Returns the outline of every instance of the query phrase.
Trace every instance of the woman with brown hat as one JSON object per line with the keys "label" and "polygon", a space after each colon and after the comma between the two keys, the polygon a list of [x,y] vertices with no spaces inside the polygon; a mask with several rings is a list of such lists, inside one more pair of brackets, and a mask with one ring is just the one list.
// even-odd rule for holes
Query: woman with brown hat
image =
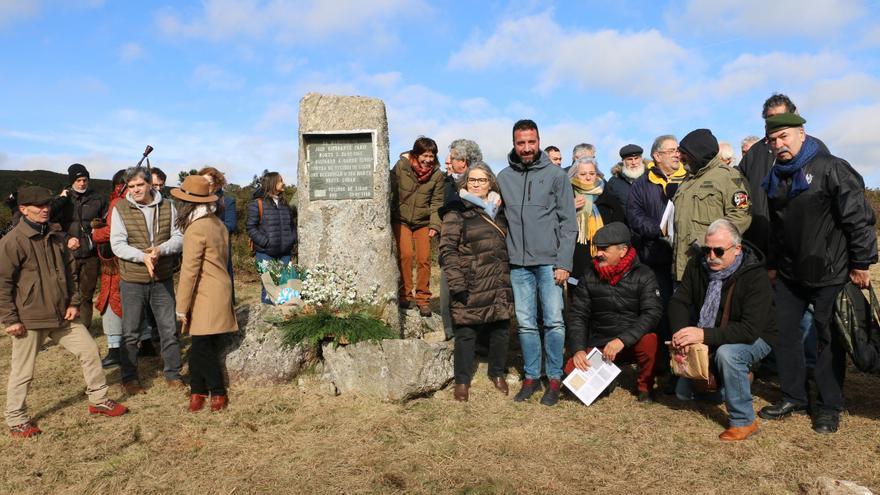
{"label": "woman with brown hat", "polygon": [[188,332],[192,335],[189,360],[191,395],[189,410],[195,412],[202,409],[210,393],[211,399],[211,411],[221,411],[228,403],[219,356],[223,334],[238,331],[238,326],[232,310],[232,284],[227,269],[229,253],[228,231],[214,213],[218,197],[212,193],[211,183],[202,176],[192,175],[185,178],[180,188],[172,190],[171,194],[176,200],[178,228],[184,233],[183,251],[180,277],[176,293],[176,310],[178,319],[182,322],[183,334]]}

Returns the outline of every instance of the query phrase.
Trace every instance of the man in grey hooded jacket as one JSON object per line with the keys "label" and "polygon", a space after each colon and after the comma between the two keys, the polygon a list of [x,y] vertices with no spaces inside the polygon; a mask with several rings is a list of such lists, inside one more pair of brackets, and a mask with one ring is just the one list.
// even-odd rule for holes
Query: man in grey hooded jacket
{"label": "man in grey hooded jacket", "polygon": [[537,303],[539,299],[542,306],[545,338],[546,365],[543,369],[550,383],[540,403],[550,406],[555,405],[559,399],[563,362],[562,358],[565,339],[565,328],[563,320],[563,286],[570,275],[577,232],[573,194],[565,171],[553,165],[548,156],[541,151],[537,125],[532,120],[520,120],[513,126],[513,149],[508,156],[509,166],[500,172],[498,178],[509,226],[507,242],[519,337],[524,359],[525,380],[514,401],[525,401],[541,388],[542,355],[541,340],[537,325]]}

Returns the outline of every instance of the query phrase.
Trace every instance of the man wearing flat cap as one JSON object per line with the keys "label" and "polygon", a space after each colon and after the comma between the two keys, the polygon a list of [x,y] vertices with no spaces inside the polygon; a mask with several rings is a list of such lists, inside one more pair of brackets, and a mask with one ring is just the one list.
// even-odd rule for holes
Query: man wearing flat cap
{"label": "man wearing flat cap", "polygon": [[636,362],[638,366],[637,391],[639,402],[652,402],[658,340],[655,330],[663,312],[657,282],[651,269],[640,263],[630,243],[631,232],[623,223],[613,222],[598,230],[592,240],[598,250],[591,269],[587,269],[571,295],[569,320],[567,324],[569,331],[569,348],[575,353],[566,365],[565,372],[570,373],[575,367],[584,370],[590,366],[586,356],[594,348],[600,349],[605,359],[618,362]]}
{"label": "man wearing flat cap", "polygon": [[642,159],[643,149],[637,145],[633,144],[628,144],[621,148],[619,153],[621,158],[620,162],[612,168],[612,178],[609,179],[605,190],[618,205],[620,211],[626,212],[629,193],[633,183],[645,173],[645,165]]}
{"label": "man wearing flat cap", "polygon": [[58,197],[53,200],[51,207],[52,221],[60,224],[61,228],[68,236],[68,246],[73,252],[75,260],[80,293],[79,320],[87,329],[91,326],[93,310],[93,298],[100,272],[100,262],[98,258],[95,245],[91,238],[92,228],[104,225],[103,220],[106,216],[108,206],[106,198],[90,188],[90,173],[84,165],[76,163],[68,167],[69,182],[70,186],[62,190]]}
{"label": "man wearing flat cap", "polygon": [[707,228],[712,222],[720,218],[725,218],[735,225],[741,233],[749,227],[751,221],[749,188],[738,170],[725,166],[719,155],[719,146],[716,138],[709,129],[697,129],[686,135],[679,143],[680,160],[690,174],[689,178],[682,183],[673,199],[675,209],[674,214],[673,268],[675,280],[680,281],[690,258],[699,254],[699,247],[705,236]]}
{"label": "man wearing flat cap", "polygon": [[843,386],[847,356],[829,326],[836,296],[848,280],[864,290],[870,283],[868,268],[878,260],[874,211],[865,199],[863,178],[845,161],[823,150],[818,141],[804,132],[805,119],[795,113],[782,113],[765,119],[766,138],[777,160],[761,184],[767,194],[771,227],[767,268],[775,285],[775,295],[779,337],[776,351],[782,397],[777,403],[764,407],[759,414],[764,419],[781,419],[793,413],[806,410],[808,399],[805,388],[806,369],[800,321],[808,305],[813,304],[815,328],[819,343],[813,375],[819,392],[818,400],[812,412],[812,428],[818,433],[834,433],[839,427],[839,415],[843,408]]}
{"label": "man wearing flat cap", "polygon": [[17,437],[31,437],[42,432],[26,413],[26,397],[33,380],[37,355],[44,341],[49,338],[76,356],[81,366],[86,385],[90,413],[117,416],[124,414],[128,409],[107,397],[107,386],[97,346],[85,327],[76,321],[80,299],[75,260],[66,246],[66,237],[58,225],[49,223],[52,195],[47,189],[36,186],[25,186],[18,190],[18,207],[22,216],[16,227],[0,240],[0,318],[6,333],[12,337],[12,349],[5,416],[11,435]]}

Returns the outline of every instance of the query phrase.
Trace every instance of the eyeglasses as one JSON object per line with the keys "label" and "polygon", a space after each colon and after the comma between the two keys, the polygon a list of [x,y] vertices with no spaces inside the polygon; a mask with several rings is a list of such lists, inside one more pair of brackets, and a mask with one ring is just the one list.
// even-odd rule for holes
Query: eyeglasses
{"label": "eyeglasses", "polygon": [[676,153],[680,151],[676,148],[677,149],[657,150],[658,154],[659,153],[663,154]]}
{"label": "eyeglasses", "polygon": [[709,253],[711,252],[718,258],[722,257],[725,253],[727,251],[736,246],[732,245],[727,248],[702,246],[700,250],[704,257],[708,257]]}
{"label": "eyeglasses", "polygon": [[488,178],[470,178],[470,176],[467,180],[468,185],[469,184],[479,184],[483,185],[488,184],[489,180]]}

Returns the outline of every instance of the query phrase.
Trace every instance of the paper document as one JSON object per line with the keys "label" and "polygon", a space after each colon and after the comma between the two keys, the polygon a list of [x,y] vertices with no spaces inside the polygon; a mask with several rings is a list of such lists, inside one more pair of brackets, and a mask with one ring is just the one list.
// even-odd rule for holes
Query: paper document
{"label": "paper document", "polygon": [[621,370],[613,362],[605,360],[598,348],[595,348],[586,356],[591,366],[585,371],[575,368],[573,372],[569,374],[562,383],[577,396],[585,405],[589,406],[610,383],[620,374]]}
{"label": "paper document", "polygon": [[660,222],[660,226],[661,230],[665,231],[670,243],[674,242],[674,203],[670,200],[668,201]]}

